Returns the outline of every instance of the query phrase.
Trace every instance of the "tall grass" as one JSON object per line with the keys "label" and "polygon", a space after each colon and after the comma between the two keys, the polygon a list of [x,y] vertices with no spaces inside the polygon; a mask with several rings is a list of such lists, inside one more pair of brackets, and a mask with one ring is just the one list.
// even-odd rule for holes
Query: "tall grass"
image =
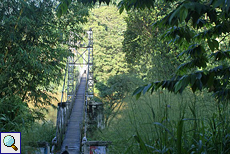
{"label": "tall grass", "polygon": [[110,127],[97,133],[98,134],[97,139],[113,141],[113,145],[109,148],[111,153],[174,153],[180,154],[185,153],[206,153],[211,154],[230,153],[230,135],[229,106],[228,102],[217,102],[206,92],[202,92],[198,94],[194,94],[188,89],[181,95],[175,95],[164,90],[156,92],[152,95],[147,94],[138,100],[132,97],[127,98],[125,105],[117,118],[112,122]]}

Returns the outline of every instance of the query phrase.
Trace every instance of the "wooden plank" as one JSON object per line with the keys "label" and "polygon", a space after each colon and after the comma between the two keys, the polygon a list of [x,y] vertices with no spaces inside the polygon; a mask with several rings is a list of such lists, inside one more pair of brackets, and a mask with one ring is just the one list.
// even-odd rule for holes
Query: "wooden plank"
{"label": "wooden plank", "polygon": [[75,101],[73,107],[72,111],[67,128],[67,129],[64,140],[62,144],[61,151],[64,151],[66,146],[68,146],[68,150],[69,154],[80,154],[81,135],[81,130],[83,118],[84,105],[84,101],[86,84],[86,77],[85,73],[81,79],[81,80],[78,91],[77,92]]}

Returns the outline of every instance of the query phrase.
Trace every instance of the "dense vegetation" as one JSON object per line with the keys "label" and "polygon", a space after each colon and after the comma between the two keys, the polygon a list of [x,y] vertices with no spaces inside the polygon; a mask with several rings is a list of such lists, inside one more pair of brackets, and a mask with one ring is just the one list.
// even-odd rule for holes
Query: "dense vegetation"
{"label": "dense vegetation", "polygon": [[[60,0],[59,5],[55,0],[39,1],[28,0],[24,1],[14,1],[2,0],[0,4],[0,55],[1,59],[0,68],[0,131],[22,131],[26,139],[30,135],[29,141],[51,141],[55,129],[52,124],[47,123],[39,124],[34,121],[38,119],[45,119],[41,111],[48,105],[52,105],[50,92],[55,92],[55,89],[62,79],[63,67],[69,54],[66,43],[70,32],[82,33],[82,24],[86,23],[89,9],[88,4],[94,4],[94,8],[90,12],[88,22],[83,28],[87,30],[91,27],[94,33],[94,46],[95,100],[103,102],[105,118],[105,129],[96,131],[89,139],[113,141],[113,145],[110,146],[110,153],[214,153],[230,153],[229,89],[229,64],[230,0],[180,0],[176,1],[168,0],[157,1],[151,0],[121,0],[117,5],[119,10],[113,5],[107,6],[112,0],[82,0],[78,1]],[[51,134],[46,138],[39,138],[39,134],[44,133]],[[23,141],[23,146],[29,144]],[[97,2],[102,3],[99,7]]]}
{"label": "dense vegetation", "polygon": [[[105,105],[110,97],[119,107],[113,118],[104,130],[96,133],[95,139],[112,140],[114,144],[110,148],[111,153],[229,153],[229,148],[230,140],[228,131],[230,130],[229,124],[228,85],[228,64],[229,34],[228,24],[229,18],[229,4],[222,1],[213,1],[209,3],[187,1],[179,3],[154,3],[154,5],[145,5],[151,7],[148,9],[143,9],[145,7],[144,3],[121,1],[120,7],[129,11],[128,15],[125,19],[127,26],[124,36],[122,49],[125,54],[128,68],[128,73],[124,74],[122,80],[116,81],[116,75],[105,82],[105,84],[97,83],[96,87],[99,91],[99,96],[102,101],[106,98]],[[140,85],[147,82],[146,85],[134,90],[131,83]],[[126,95],[122,100],[112,96],[116,96],[121,92]],[[129,95],[132,90],[137,99],[137,101]],[[128,85],[124,84],[119,85],[118,82],[125,81],[127,84],[127,79],[130,83]],[[110,83],[117,83],[118,92]],[[137,78],[128,79],[134,74]],[[151,91],[152,95],[148,95],[147,91]],[[111,46],[108,44],[103,44],[103,46]],[[169,92],[179,93],[181,94],[174,94]],[[146,96],[140,97],[142,93]],[[143,8],[137,11],[138,8]],[[99,74],[102,72],[95,72]]]}
{"label": "dense vegetation", "polygon": [[[50,142],[55,132],[53,127],[48,124],[43,124],[50,128],[49,141],[44,138],[38,138],[34,140],[33,136],[36,136],[36,132],[37,128],[42,128],[42,126],[37,126],[36,120],[45,120],[44,117],[43,111],[47,106],[51,105],[55,107],[51,102],[54,98],[52,93],[55,93],[57,86],[62,79],[62,70],[65,65],[67,56],[70,55],[66,44],[70,31],[81,32],[81,24],[87,21],[86,20],[88,15],[88,7],[76,2],[69,7],[68,14],[60,18],[56,18],[55,8],[57,5],[57,1],[53,0],[35,0],[19,0],[2,0],[0,3],[0,90],[0,131],[3,132],[20,131],[24,135],[28,134],[26,141],[22,140],[23,145],[26,146],[31,141],[42,141],[42,140]],[[41,135],[38,129],[37,134]],[[28,136],[32,137],[30,140]]]}

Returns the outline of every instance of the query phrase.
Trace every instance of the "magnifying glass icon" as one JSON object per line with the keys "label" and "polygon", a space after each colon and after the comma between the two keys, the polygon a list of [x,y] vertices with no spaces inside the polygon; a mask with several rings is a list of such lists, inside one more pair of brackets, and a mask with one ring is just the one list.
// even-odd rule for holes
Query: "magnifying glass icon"
{"label": "magnifying glass icon", "polygon": [[8,147],[12,147],[16,152],[18,149],[15,145],[15,140],[13,136],[9,135],[8,135],[4,137],[3,141],[4,145]]}

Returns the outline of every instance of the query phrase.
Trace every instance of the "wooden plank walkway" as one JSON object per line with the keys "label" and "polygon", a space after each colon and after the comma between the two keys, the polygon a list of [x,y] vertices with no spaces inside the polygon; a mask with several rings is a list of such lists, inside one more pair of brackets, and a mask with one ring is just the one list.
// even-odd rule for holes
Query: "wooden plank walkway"
{"label": "wooden plank walkway", "polygon": [[61,152],[64,151],[66,146],[68,146],[68,150],[69,154],[80,154],[81,135],[82,121],[83,121],[84,105],[85,92],[86,84],[86,74],[83,74],[83,76],[81,79],[81,81],[78,90],[76,94],[76,99],[74,103],[72,111],[67,128],[67,129],[63,143],[62,142]]}

